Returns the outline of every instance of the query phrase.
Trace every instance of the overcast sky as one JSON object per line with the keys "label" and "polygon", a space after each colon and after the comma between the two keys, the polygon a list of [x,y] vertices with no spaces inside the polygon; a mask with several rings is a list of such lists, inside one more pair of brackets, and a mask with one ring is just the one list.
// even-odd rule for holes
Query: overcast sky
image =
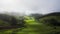
{"label": "overcast sky", "polygon": [[12,12],[16,12],[28,14],[33,13],[40,13],[45,14],[53,12],[60,11],[60,3],[59,5],[60,1],[60,0],[0,0],[0,12],[6,12],[4,11]]}

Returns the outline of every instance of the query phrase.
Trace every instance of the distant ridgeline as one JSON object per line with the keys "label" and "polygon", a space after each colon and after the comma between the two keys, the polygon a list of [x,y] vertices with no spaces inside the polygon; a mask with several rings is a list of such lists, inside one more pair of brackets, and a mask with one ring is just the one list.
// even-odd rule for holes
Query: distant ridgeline
{"label": "distant ridgeline", "polygon": [[21,20],[17,19],[15,16],[4,14],[0,14],[0,29],[4,29],[15,28],[19,28],[24,27],[24,23],[25,24],[23,19]]}
{"label": "distant ridgeline", "polygon": [[50,25],[51,26],[60,26],[60,12],[56,12],[52,13],[45,15],[40,18],[40,22],[46,24]]}
{"label": "distant ridgeline", "polygon": [[49,16],[60,16],[60,12],[53,12],[55,13],[51,13],[41,16],[43,17],[39,17],[41,18]]}
{"label": "distant ridgeline", "polygon": [[[2,26],[4,24],[8,25],[6,26],[10,25],[16,25],[17,21],[17,19],[13,16],[8,15],[4,14],[0,14],[0,26]],[[14,23],[15,24],[13,24],[13,23]]]}
{"label": "distant ridgeline", "polygon": [[0,14],[0,20],[6,21],[9,22],[11,20],[12,16],[3,14]]}

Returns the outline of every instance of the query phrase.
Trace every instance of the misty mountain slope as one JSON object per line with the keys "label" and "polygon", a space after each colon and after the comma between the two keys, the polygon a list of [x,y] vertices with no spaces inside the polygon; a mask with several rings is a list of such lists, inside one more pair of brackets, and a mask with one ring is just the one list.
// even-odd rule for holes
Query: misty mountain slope
{"label": "misty mountain slope", "polygon": [[49,26],[54,27],[55,30],[57,27],[60,27],[60,12],[55,12],[53,13],[52,13],[45,15],[40,18],[40,23],[42,23]]}
{"label": "misty mountain slope", "polygon": [[50,13],[42,16],[42,17],[53,16],[60,16],[60,12],[52,12],[54,13]]}

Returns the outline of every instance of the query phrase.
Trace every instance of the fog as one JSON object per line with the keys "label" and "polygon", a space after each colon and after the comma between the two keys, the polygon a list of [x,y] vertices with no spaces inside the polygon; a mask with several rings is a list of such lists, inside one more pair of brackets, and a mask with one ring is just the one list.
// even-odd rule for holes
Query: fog
{"label": "fog", "polygon": [[14,12],[18,13],[21,14],[19,13],[24,14],[28,14],[35,13],[48,14],[48,13],[60,11],[60,3],[59,5],[60,1],[60,0],[0,0],[0,13],[9,12],[7,13]]}

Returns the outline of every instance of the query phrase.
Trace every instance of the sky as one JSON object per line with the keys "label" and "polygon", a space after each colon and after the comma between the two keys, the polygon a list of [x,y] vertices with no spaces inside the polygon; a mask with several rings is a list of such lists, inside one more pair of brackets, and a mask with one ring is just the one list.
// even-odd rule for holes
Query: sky
{"label": "sky", "polygon": [[60,3],[59,5],[60,1],[60,0],[0,0],[0,13],[7,12],[15,12],[25,14],[37,13],[48,14],[48,13],[60,11]]}

